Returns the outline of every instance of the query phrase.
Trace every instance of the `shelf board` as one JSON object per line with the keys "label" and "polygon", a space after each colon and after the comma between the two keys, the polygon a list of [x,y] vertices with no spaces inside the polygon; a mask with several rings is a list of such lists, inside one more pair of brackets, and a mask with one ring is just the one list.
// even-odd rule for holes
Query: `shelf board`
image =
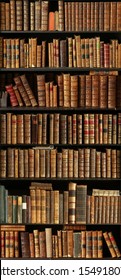
{"label": "shelf board", "polygon": [[63,224],[57,223],[59,224],[55,223],[22,223],[16,224],[18,223],[14,224],[16,223],[0,223],[0,225],[5,226],[18,226],[18,227],[23,225],[24,226],[42,226],[46,227],[50,226],[54,227],[52,226],[61,226],[59,227],[66,226],[64,227],[68,226],[67,227],[71,226],[72,228],[72,226],[75,227],[95,226],[121,226],[121,223],[114,223],[116,224],[110,223],[97,223],[99,224],[94,223],[94,224],[89,223],[83,224],[85,223],[81,224],[82,223],[78,224],[67,224],[61,223]]}
{"label": "shelf board", "polygon": [[98,148],[102,147],[106,148],[108,147],[113,148],[117,147],[121,148],[121,144],[57,144],[53,143],[55,144],[45,144],[47,145],[43,144],[0,144],[0,148],[17,147],[15,148],[19,147],[17,148],[21,147],[22,148],[29,147],[27,148],[32,147],[39,147],[37,148],[42,147],[44,150],[44,148],[46,149],[50,147],[50,146],[63,148],[63,147],[67,148],[71,148],[73,147],[78,148],[82,148],[93,147]]}
{"label": "shelf board", "polygon": [[80,67],[40,67],[42,68],[36,67],[32,67],[34,68],[1,68],[0,71],[3,72],[81,72],[98,71],[121,71],[121,68],[102,68],[92,67],[94,68],[86,67],[88,68]]}
{"label": "shelf board", "polygon": [[7,113],[8,112],[37,112],[35,113],[44,112],[48,112],[46,113],[53,112],[61,112],[59,113],[66,112],[74,112],[78,113],[89,112],[113,112],[118,113],[116,112],[121,112],[121,108],[95,108],[97,107],[93,108],[84,107],[86,108],[77,107],[73,108],[61,107],[42,107],[36,106],[38,107],[1,107],[0,110],[1,114],[3,112]]}
{"label": "shelf board", "polygon": [[1,183],[2,182],[13,181],[18,181],[16,182],[20,181],[24,182],[25,181],[31,181],[29,182],[33,181],[46,182],[68,182],[75,181],[80,182],[78,181],[83,182],[99,181],[110,181],[114,182],[117,181],[121,181],[121,178],[95,178],[97,177],[93,178],[78,178],[80,177],[76,178],[72,177],[68,178],[44,178],[46,177],[42,178],[38,178],[32,177],[30,178],[0,178]]}
{"label": "shelf board", "polygon": [[121,34],[121,31],[116,31],[118,30],[112,31],[107,31],[93,30],[95,31],[91,30],[83,31],[84,30],[80,31],[67,31],[63,30],[65,31],[53,30],[45,30],[47,31],[39,30],[26,30],[28,31],[24,30],[19,31],[15,30],[16,31],[10,30],[4,30],[0,31],[0,32],[2,35],[11,34],[18,34],[16,35],[23,34],[28,34],[32,35],[35,34],[52,35],[50,34],[54,35],[57,34],[61,35],[65,34],[63,35],[78,34],[92,34],[97,35],[102,34],[106,35],[104,34]]}

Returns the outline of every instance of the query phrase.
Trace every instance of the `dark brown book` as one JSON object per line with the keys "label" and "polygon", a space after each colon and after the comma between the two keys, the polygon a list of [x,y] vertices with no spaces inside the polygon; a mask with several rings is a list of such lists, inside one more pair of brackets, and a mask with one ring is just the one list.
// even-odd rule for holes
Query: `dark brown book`
{"label": "dark brown book", "polygon": [[29,232],[20,232],[21,247],[22,257],[23,258],[29,258],[30,256],[30,251],[29,236]]}

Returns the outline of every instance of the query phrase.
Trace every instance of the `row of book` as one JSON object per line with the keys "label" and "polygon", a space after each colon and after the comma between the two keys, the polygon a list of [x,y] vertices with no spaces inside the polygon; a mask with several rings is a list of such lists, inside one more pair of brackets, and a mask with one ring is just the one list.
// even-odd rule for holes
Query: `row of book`
{"label": "row of book", "polygon": [[1,258],[14,258],[18,257],[27,258],[83,258],[103,258],[104,242],[106,243],[112,257],[113,258],[120,258],[121,254],[115,238],[112,231],[108,232],[104,232],[101,230],[76,231],[70,230],[57,230],[57,234],[53,234],[52,229],[46,227],[44,231],[35,229],[31,232],[25,231],[24,229],[21,231],[17,230],[12,230],[12,226],[11,229],[5,230],[7,231],[2,230],[0,231],[1,243]]}
{"label": "row of book", "polygon": [[55,76],[55,81],[54,79],[47,81],[48,75],[42,74],[38,74],[30,77],[33,79],[34,77],[33,85],[31,88],[31,84],[26,74],[14,76],[10,84],[4,84],[3,87],[5,91],[7,91],[10,101],[12,107],[20,106],[21,107],[25,106],[30,107],[30,106],[35,107],[35,106],[51,108],[53,107],[74,108],[80,107],[81,108],[116,108],[121,108],[121,93],[120,95],[121,87],[121,75],[117,75],[117,72],[110,74],[93,72],[88,75],[72,75],[69,73],[63,73]]}
{"label": "row of book", "polygon": [[0,223],[19,224],[23,223],[42,224],[108,224],[116,224],[120,223],[121,219],[120,212],[121,201],[120,190],[108,190],[92,189],[92,195],[87,194],[87,185],[81,185],[71,182],[68,185],[68,189],[63,191],[57,190],[53,190],[51,183],[32,183],[28,190],[30,191],[29,195],[9,195],[7,190],[2,184],[0,187]]}
{"label": "row of book", "polygon": [[58,3],[55,7],[55,11],[51,11],[51,8],[48,1],[34,1],[34,2],[26,0],[17,0],[15,1],[11,0],[7,3],[3,2],[0,3],[1,23],[1,30],[9,30],[13,31],[15,30],[19,31],[24,30],[24,31],[31,30],[40,30],[44,31],[48,30],[71,31],[119,31],[121,30],[121,6],[120,2],[78,2],[74,1],[70,2],[58,1]]}
{"label": "row of book", "polygon": [[109,43],[102,41],[100,37],[87,38],[83,38],[79,35],[74,35],[74,37],[68,37],[65,39],[54,39],[50,42],[46,41],[38,42],[37,38],[28,38],[28,40],[16,38],[17,39],[7,38],[0,37],[0,67],[7,68],[16,68],[49,67],[53,67],[57,68],[60,67],[67,67],[98,68],[121,68],[121,46],[120,42],[116,39],[112,39],[108,42]]}
{"label": "row of book", "polygon": [[55,114],[50,113],[50,114],[45,113],[41,114],[20,114],[9,113],[5,114],[0,114],[0,144],[121,144],[121,113],[115,114],[100,114],[96,113],[84,114],[73,114],[71,115],[55,113]]}
{"label": "row of book", "polygon": [[64,148],[60,151],[52,146],[48,147],[35,147],[27,149],[19,149],[15,148],[1,149],[0,152],[0,178],[74,178],[72,177],[79,178],[121,178],[121,149],[104,149],[104,151],[96,150],[95,148],[69,149]]}

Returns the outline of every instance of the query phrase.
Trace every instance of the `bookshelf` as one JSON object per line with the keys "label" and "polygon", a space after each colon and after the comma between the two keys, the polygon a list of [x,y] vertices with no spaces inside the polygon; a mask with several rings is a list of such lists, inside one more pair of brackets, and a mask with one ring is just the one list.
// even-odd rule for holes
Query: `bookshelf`
{"label": "bookshelf", "polygon": [[[121,96],[120,92],[121,86],[121,1],[67,1],[51,0],[47,1],[29,0],[0,0],[0,7],[0,218],[1,258],[86,258],[96,259],[101,258],[121,258],[121,169]],[[109,251],[109,236],[113,242]]]}

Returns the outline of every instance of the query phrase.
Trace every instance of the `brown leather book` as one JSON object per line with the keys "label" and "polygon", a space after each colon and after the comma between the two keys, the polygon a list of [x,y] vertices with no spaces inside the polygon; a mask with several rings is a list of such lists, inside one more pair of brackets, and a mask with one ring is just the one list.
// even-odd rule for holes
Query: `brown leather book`
{"label": "brown leather book", "polygon": [[46,240],[45,231],[39,231],[39,241],[40,255],[41,258],[46,258]]}
{"label": "brown leather book", "polygon": [[77,185],[76,190],[76,223],[79,224],[86,224],[86,217],[87,213],[86,212],[87,196],[87,186],[85,185]]}
{"label": "brown leather book", "polygon": [[112,244],[112,243],[109,237],[108,232],[103,232],[103,236],[107,245],[110,252],[112,258],[115,258],[117,256]]}
{"label": "brown leather book", "polygon": [[68,211],[69,217],[69,223],[71,224],[75,224],[76,220],[76,187],[77,189],[76,183],[69,183],[68,187],[69,197],[68,204],[69,202],[69,211],[68,209],[69,213]]}
{"label": "brown leather book", "polygon": [[92,231],[86,231],[86,258],[92,258]]}
{"label": "brown leather book", "polygon": [[30,251],[29,236],[29,232],[25,231],[27,232],[20,232],[20,236],[21,248],[22,258],[29,258],[30,256]]}
{"label": "brown leather book", "polygon": [[16,29],[17,31],[21,31],[23,29],[23,25],[22,12],[22,7],[23,9],[22,4],[22,0],[17,0],[16,3]]}
{"label": "brown leather book", "polygon": [[40,253],[39,242],[39,231],[36,229],[34,229],[33,232],[34,243],[35,253],[35,258],[36,258],[40,257]]}

